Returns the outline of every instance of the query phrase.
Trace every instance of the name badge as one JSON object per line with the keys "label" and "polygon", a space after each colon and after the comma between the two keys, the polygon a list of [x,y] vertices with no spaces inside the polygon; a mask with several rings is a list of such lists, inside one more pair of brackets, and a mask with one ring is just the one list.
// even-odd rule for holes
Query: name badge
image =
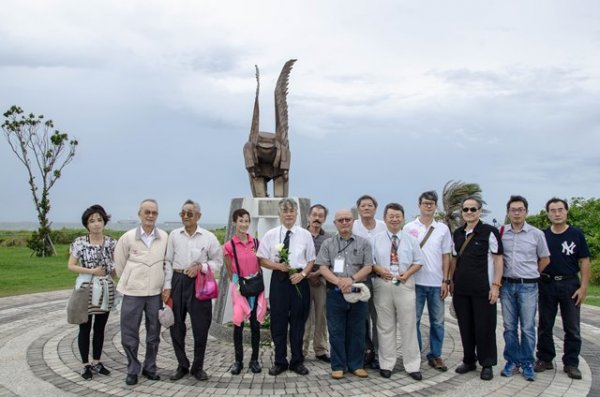
{"label": "name badge", "polygon": [[344,256],[339,255],[335,257],[334,264],[333,272],[336,273],[342,273],[344,272],[345,264],[345,260]]}

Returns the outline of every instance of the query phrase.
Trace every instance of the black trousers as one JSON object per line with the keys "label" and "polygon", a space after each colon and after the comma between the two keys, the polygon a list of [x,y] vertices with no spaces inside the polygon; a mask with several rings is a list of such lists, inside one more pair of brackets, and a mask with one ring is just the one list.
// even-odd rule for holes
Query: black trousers
{"label": "black trousers", "polygon": [[[258,360],[260,337],[260,324],[257,319],[257,314],[258,302],[255,300],[254,306],[251,312],[250,318],[251,340],[252,351],[251,360]],[[242,363],[243,361],[243,333],[244,323],[243,320],[239,326],[234,326],[234,330],[233,334],[235,354],[235,361]]]}
{"label": "black trousers", "polygon": [[[180,367],[188,369],[193,374],[203,369],[208,333],[212,319],[212,300],[201,301],[195,298],[195,278],[191,278],[182,273],[174,272],[173,274],[171,295],[173,300],[173,308],[175,323],[170,329],[174,349],[177,360]],[[194,342],[194,356],[192,364],[190,369],[190,362],[185,351],[186,321],[186,317],[189,312],[190,317]]]}
{"label": "black trousers", "polygon": [[490,304],[487,296],[455,295],[453,297],[453,302],[458,322],[463,348],[463,362],[466,364],[474,364],[477,360],[481,366],[493,366],[497,364],[496,326],[497,322],[497,317],[496,304]]}
{"label": "black trousers", "polygon": [[92,356],[93,360],[100,360],[103,348],[105,327],[109,316],[109,312],[100,314],[90,315],[89,314],[87,322],[79,325],[78,345],[82,362],[85,364],[89,362],[89,357],[90,335],[93,326],[94,334],[93,332],[92,346],[93,352]]}
{"label": "black trousers", "polygon": [[569,280],[539,282],[539,320],[537,350],[537,358],[544,361],[549,362],[555,358],[556,353],[553,336],[553,329],[559,306],[562,319],[563,329],[565,333],[562,362],[566,366],[578,367],[582,341],[580,333],[580,307],[575,305],[575,300],[571,298],[575,292],[580,286],[580,282],[578,278],[568,279]]}
{"label": "black trousers", "polygon": [[303,352],[302,348],[305,326],[309,314],[310,300],[310,288],[306,279],[295,285],[290,284],[288,273],[276,270],[272,273],[269,296],[271,315],[271,334],[275,347],[275,363],[273,364],[288,368],[287,353],[288,328],[291,354],[291,360],[289,363],[289,367],[293,368],[304,362]]}

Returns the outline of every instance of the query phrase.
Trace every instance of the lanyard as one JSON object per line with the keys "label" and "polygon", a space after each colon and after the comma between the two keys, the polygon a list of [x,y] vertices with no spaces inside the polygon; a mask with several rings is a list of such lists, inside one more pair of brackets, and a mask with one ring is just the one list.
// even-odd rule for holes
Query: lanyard
{"label": "lanyard", "polygon": [[349,242],[344,247],[340,249],[341,245],[340,242],[341,238],[339,238],[338,241],[338,250],[337,254],[339,255],[340,253],[344,251],[353,243],[354,239],[351,238]]}

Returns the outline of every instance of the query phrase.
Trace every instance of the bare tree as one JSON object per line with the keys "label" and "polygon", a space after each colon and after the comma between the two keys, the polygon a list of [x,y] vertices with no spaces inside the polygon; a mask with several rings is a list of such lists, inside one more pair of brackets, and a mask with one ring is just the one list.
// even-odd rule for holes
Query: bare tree
{"label": "bare tree", "polygon": [[26,168],[28,176],[28,181],[36,209],[39,222],[38,231],[33,233],[32,237],[28,242],[28,247],[32,249],[37,256],[49,256],[55,253],[50,236],[50,224],[48,216],[51,207],[49,197],[50,190],[61,176],[65,166],[71,162],[75,154],[78,141],[74,139],[69,140],[68,135],[54,128],[53,120],[45,120],[43,115],[36,116],[31,113],[27,116],[19,106],[13,106],[4,113],[4,120],[2,128],[11,149]]}
{"label": "bare tree", "polygon": [[438,218],[443,222],[453,231],[458,228],[462,221],[461,214],[461,204],[463,199],[470,196],[475,196],[484,202],[481,198],[482,191],[478,183],[466,183],[466,182],[450,180],[444,186],[442,196],[442,202],[443,212],[438,214]]}

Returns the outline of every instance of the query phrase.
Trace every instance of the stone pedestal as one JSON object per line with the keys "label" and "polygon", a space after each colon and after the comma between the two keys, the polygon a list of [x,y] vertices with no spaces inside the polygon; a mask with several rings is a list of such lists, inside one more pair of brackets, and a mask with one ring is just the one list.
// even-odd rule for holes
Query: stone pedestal
{"label": "stone pedestal", "polygon": [[[231,202],[227,226],[225,241],[229,240],[233,235],[235,231],[232,225],[231,217],[233,212],[238,209],[243,208],[250,212],[251,221],[248,233],[260,240],[265,233],[269,230],[280,225],[279,218],[279,209],[278,205],[282,198],[234,198]],[[231,321],[232,311],[229,289],[230,281],[227,276],[227,272],[224,265],[221,273],[220,292],[214,309],[213,318],[213,322],[220,324],[225,324]],[[310,199],[290,197],[290,199],[295,201],[298,205],[298,215],[296,225],[302,227],[308,226],[308,213],[310,206]],[[262,268],[265,287],[265,293],[268,300],[271,274],[271,270]]]}

